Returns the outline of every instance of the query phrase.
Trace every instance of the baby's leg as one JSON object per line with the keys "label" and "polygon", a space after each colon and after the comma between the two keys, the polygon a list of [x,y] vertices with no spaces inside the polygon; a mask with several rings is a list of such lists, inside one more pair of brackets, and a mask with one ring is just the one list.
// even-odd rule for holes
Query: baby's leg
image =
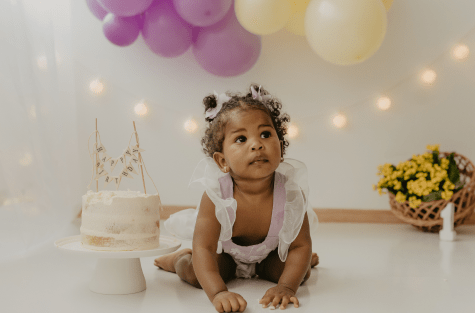
{"label": "baby's leg", "polygon": [[[273,250],[261,263],[256,264],[256,272],[259,277],[266,280],[276,283],[278,282],[283,271],[286,263],[281,261],[277,253],[278,249]],[[311,265],[310,265],[304,278],[301,283],[302,284],[310,277],[311,271]]]}
{"label": "baby's leg", "polygon": [[[183,249],[156,259],[154,265],[167,271],[176,273],[181,279],[195,287],[201,288],[195,274],[192,262],[192,249]],[[234,278],[236,269],[236,264],[230,255],[225,253],[217,254],[217,261],[221,277],[222,277],[225,283]]]}

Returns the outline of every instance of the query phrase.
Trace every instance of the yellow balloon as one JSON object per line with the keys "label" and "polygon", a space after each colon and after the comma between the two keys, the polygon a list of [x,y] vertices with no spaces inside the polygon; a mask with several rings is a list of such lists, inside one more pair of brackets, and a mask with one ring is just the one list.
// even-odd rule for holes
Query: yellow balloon
{"label": "yellow balloon", "polygon": [[390,8],[393,2],[393,0],[382,0],[383,3],[387,11],[389,11]]}
{"label": "yellow balloon", "polygon": [[287,23],[290,16],[291,7],[288,0],[235,0],[235,4],[234,7],[237,19],[244,28],[250,32],[259,35],[265,35],[273,33],[283,28]]}
{"label": "yellow balloon", "polygon": [[289,20],[285,28],[289,31],[297,35],[305,36],[305,28],[304,24],[305,12],[310,0],[288,0],[291,5],[291,11]]}
{"label": "yellow balloon", "polygon": [[374,54],[380,47],[385,37],[387,26],[387,15],[386,10],[381,0],[312,0],[307,7],[305,18],[305,31],[307,40],[314,51],[325,60],[332,63],[342,65],[347,65],[359,63],[364,61]]}

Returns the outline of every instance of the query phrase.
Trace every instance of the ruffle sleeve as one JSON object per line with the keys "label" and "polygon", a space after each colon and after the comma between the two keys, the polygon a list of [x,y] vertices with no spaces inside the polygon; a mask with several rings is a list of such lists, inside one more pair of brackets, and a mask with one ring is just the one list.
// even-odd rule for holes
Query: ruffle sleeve
{"label": "ruffle sleeve", "polygon": [[215,206],[215,212],[217,219],[221,225],[221,229],[219,239],[219,241],[225,241],[231,239],[232,235],[232,225],[226,208],[231,208],[236,215],[237,204],[236,200],[233,198],[222,199],[222,196],[219,179],[228,174],[222,172],[212,158],[206,157],[200,161],[195,169],[189,184],[190,187],[204,187],[207,194]]}
{"label": "ruffle sleeve", "polygon": [[295,239],[299,233],[302,225],[306,211],[307,213],[311,230],[315,230],[318,225],[318,219],[316,214],[309,205],[308,200],[309,195],[308,178],[308,172],[305,164],[294,159],[287,158],[279,166],[276,171],[284,175],[286,179],[285,185],[286,195],[286,202],[284,206],[284,219],[282,228],[279,233],[278,255],[282,262],[285,262],[288,254],[288,249],[290,245]]}

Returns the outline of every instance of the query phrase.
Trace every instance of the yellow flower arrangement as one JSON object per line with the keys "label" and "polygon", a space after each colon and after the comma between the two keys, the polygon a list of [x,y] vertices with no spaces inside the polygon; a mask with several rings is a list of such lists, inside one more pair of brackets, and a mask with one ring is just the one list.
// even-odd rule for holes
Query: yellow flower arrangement
{"label": "yellow flower arrangement", "polygon": [[400,162],[397,166],[387,163],[378,167],[378,176],[382,176],[377,185],[373,185],[373,190],[378,190],[380,195],[388,193],[382,190],[384,189],[394,194],[397,202],[402,203],[408,201],[411,208],[416,208],[423,202],[437,200],[441,199],[450,200],[453,194],[462,188],[463,184],[460,180],[460,175],[459,170],[454,159],[454,153],[452,153],[446,158],[439,158],[439,150],[440,144],[426,146],[429,151],[421,155],[413,155],[411,160]]}

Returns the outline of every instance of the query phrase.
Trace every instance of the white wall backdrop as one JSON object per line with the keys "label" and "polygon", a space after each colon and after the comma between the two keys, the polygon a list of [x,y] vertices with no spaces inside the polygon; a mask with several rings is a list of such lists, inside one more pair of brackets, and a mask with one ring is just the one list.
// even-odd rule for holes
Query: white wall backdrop
{"label": "white wall backdrop", "polygon": [[[300,130],[300,136],[291,142],[287,156],[305,162],[309,168],[310,202],[315,208],[389,209],[387,196],[380,196],[371,187],[378,182],[377,166],[387,162],[396,164],[416,154],[425,153],[426,145],[440,143],[442,151],[456,151],[475,161],[475,148],[471,141],[475,128],[473,121],[475,111],[473,103],[475,74],[473,54],[464,62],[454,61],[449,53],[456,43],[464,43],[475,52],[475,23],[473,17],[475,2],[471,0],[395,0],[388,14],[388,30],[381,48],[368,61],[352,66],[340,66],[327,63],[312,51],[305,39],[284,30],[262,37],[263,46],[259,60],[251,70],[239,77],[221,78],[208,73],[197,64],[190,50],[180,57],[168,59],[153,54],[141,37],[129,47],[114,46],[103,35],[100,21],[90,13],[84,1],[72,1],[72,36],[75,64],[75,81],[78,118],[78,145],[82,184],[80,193],[84,193],[90,177],[91,166],[87,151],[87,140],[94,127],[94,118],[98,118],[102,141],[112,156],[122,153],[133,131],[132,120],[136,122],[148,170],[157,185],[163,205],[196,205],[201,193],[186,187],[195,166],[204,155],[201,151],[200,138],[204,128],[202,98],[215,90],[219,93],[229,90],[244,92],[251,82],[259,83],[282,101],[284,107]],[[430,88],[419,83],[420,72],[427,67],[437,71],[437,80]],[[348,117],[348,126],[341,130],[331,125],[331,116],[342,109]],[[134,105],[144,98],[152,111],[146,119],[134,115]],[[200,133],[191,135],[184,131],[183,124],[191,116],[200,122]],[[98,97],[88,90],[89,82],[97,78],[104,82],[105,92]],[[379,110],[374,103],[381,94],[392,98],[392,107],[386,111]],[[140,178],[121,185],[121,189],[142,189]],[[153,186],[147,181],[148,190]]]}

